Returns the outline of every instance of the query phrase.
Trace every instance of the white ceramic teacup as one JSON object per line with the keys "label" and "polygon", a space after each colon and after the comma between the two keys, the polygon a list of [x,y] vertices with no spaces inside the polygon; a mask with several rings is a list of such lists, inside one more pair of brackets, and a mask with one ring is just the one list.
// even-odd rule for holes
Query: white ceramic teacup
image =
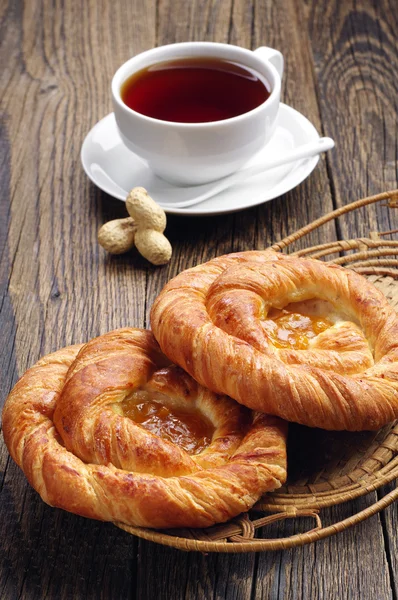
{"label": "white ceramic teacup", "polygon": [[[119,131],[124,144],[138,156],[148,162],[151,169],[159,176],[173,183],[181,185],[190,185],[206,183],[226,176],[236,171],[269,141],[275,129],[280,99],[281,79],[283,72],[283,57],[279,51],[266,47],[261,47],[254,51],[227,44],[204,42],[185,42],[158,47],[142,53],[130,59],[117,70],[112,81],[112,93],[115,116]],[[129,108],[121,99],[121,87],[125,80],[135,73],[151,65],[165,61],[193,57],[211,57],[235,62],[255,70],[270,86],[268,99],[253,110],[235,117],[219,121],[200,123],[185,123],[164,121],[143,115]]]}

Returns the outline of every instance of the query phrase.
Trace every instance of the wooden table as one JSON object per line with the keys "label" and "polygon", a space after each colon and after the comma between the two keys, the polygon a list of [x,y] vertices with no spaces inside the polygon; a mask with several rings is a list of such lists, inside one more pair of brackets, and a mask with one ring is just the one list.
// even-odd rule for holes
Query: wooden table
{"label": "wooden table", "polygon": [[[80,342],[122,325],[147,327],[151,303],[166,281],[183,269],[223,253],[265,247],[334,208],[360,197],[397,187],[398,10],[394,0],[367,1],[307,0],[96,0],[58,2],[27,0],[1,3],[2,95],[0,205],[1,264],[0,270],[1,392],[2,402],[20,374],[40,356],[68,344]],[[335,138],[336,150],[322,158],[314,173],[296,189],[277,200],[237,214],[203,218],[170,217],[167,232],[175,250],[170,264],[160,269],[150,266],[134,252],[118,257],[108,256],[96,242],[97,229],[105,220],[125,216],[125,205],[95,188],[82,171],[79,156],[82,141],[91,127],[111,110],[110,82],[115,69],[131,55],[158,45],[185,40],[214,40],[253,48],[265,44],[281,50],[286,60],[282,98],[314,123],[318,131]],[[10,458],[3,443],[0,452],[0,530],[1,560],[0,599],[71,598],[183,598],[396,599],[398,595],[397,506],[343,533],[316,544],[283,552],[234,555],[206,555],[180,552],[137,539],[109,524],[88,520],[45,505]],[[305,244],[396,228],[384,208],[370,208],[312,234]],[[337,521],[373,503],[386,489],[322,513],[325,522]],[[283,536],[312,525],[304,520],[294,525],[285,521],[265,533]]]}

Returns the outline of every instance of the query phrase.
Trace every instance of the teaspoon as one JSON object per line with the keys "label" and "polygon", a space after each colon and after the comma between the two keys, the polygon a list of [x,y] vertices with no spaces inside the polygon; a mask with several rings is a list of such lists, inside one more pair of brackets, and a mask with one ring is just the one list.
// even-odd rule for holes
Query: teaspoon
{"label": "teaspoon", "polygon": [[190,187],[183,187],[184,195],[191,192],[196,195],[188,200],[172,203],[158,201],[162,208],[182,208],[189,207],[202,202],[229,188],[236,183],[244,182],[247,179],[263,173],[265,171],[291,163],[301,159],[309,158],[333,148],[335,144],[331,138],[323,137],[315,141],[300,146],[280,157],[270,159],[261,164],[242,169],[218,181]]}

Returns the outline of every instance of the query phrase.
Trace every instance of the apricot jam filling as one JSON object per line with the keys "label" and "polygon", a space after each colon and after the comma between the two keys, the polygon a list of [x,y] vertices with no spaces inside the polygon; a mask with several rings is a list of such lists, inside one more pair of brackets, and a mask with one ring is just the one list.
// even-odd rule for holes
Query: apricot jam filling
{"label": "apricot jam filling", "polygon": [[211,442],[214,431],[214,427],[208,418],[197,410],[187,410],[172,408],[159,401],[162,394],[154,394],[144,390],[137,390],[120,404],[124,415],[154,434],[177,445],[188,453],[194,455],[203,451]]}
{"label": "apricot jam filling", "polygon": [[331,321],[323,317],[311,315],[305,315],[298,312],[291,312],[284,309],[272,309],[263,324],[265,330],[272,344],[277,348],[286,348],[298,350],[304,350],[308,348],[310,340],[333,325]]}

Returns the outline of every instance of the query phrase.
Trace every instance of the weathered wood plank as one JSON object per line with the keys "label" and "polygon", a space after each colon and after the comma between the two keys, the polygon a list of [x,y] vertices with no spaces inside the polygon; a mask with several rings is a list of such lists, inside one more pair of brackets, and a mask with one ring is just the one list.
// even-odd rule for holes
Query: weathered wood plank
{"label": "weathered wood plank", "polygon": [[[245,599],[249,600],[251,596],[253,567],[255,562],[255,556],[251,553],[241,555],[205,554],[194,552],[186,553],[152,544],[147,542],[139,559],[138,584],[137,598],[153,598],[155,594],[162,598],[172,598],[176,600],[194,598],[199,600],[211,598]],[[149,577],[148,573],[162,572],[162,577]]]}
{"label": "weathered wood plank", "polygon": [[[110,81],[115,69],[131,55],[154,45],[156,19],[155,6],[144,2],[85,2],[68,2],[64,6],[38,0],[33,2],[3,3],[1,49],[6,68],[1,79],[5,134],[1,144],[12,141],[11,151],[2,152],[9,177],[1,178],[1,297],[0,323],[2,328],[2,402],[16,377],[45,353],[66,344],[85,340],[110,329],[128,324],[144,325],[146,268],[134,265],[129,255],[112,260],[97,246],[96,233],[100,223],[120,213],[121,205],[95,189],[88,181],[80,166],[79,151],[85,135],[95,122],[111,110]],[[82,519],[46,506],[29,486],[24,476],[8,457],[3,442],[0,455],[2,499],[0,504],[1,554],[7,560],[1,561],[0,598],[33,598],[126,597],[135,586],[135,570],[128,567],[136,562],[137,541],[112,526]]]}
{"label": "weathered wood plank", "polygon": [[[325,133],[335,139],[337,151],[328,156],[332,187],[337,205],[343,205],[353,200],[397,187],[396,150],[398,141],[397,132],[397,83],[396,74],[398,66],[397,39],[398,24],[397,13],[390,1],[377,2],[365,1],[360,3],[350,2],[307,3],[309,30],[318,85],[319,104]],[[398,225],[398,215],[382,207],[369,207],[339,220],[342,236],[367,236],[370,230],[383,230],[396,229]]]}
{"label": "weathered wood plank", "polygon": [[[385,538],[386,553],[389,565],[389,569],[390,583],[392,591],[392,596],[394,600],[398,597],[398,541],[397,536],[398,518],[397,503],[391,505],[384,511],[380,515],[382,525]],[[396,487],[397,483],[396,480],[390,484],[383,487],[376,493],[379,499]]]}
{"label": "weathered wood plank", "polygon": [[[315,84],[311,67],[308,43],[305,54],[301,52],[302,25],[299,14],[290,2],[272,3],[234,1],[232,6],[227,2],[188,3],[160,2],[160,15],[157,44],[187,40],[180,24],[186,20],[195,19],[200,6],[202,30],[198,30],[198,24],[186,26],[202,39],[234,43],[251,48],[267,44],[282,50],[287,60],[283,94],[284,101],[301,111],[321,130],[321,122],[314,88]],[[167,271],[156,271],[148,280],[147,296],[148,318],[150,307],[162,284],[182,269],[229,251],[241,251],[256,248],[262,249],[333,208],[325,162],[323,158],[321,163],[309,179],[297,189],[282,198],[259,207],[244,211],[232,216],[198,219],[169,218],[168,234],[172,240],[174,249],[173,262]],[[246,599],[253,597],[257,563],[261,558],[254,555],[232,556],[208,556],[204,558],[199,554],[185,555],[166,548],[158,548],[144,541],[139,541],[140,555],[137,595],[141,598],[201,598],[218,597]],[[322,239],[316,232],[310,236],[311,243],[319,243],[320,239],[335,240],[335,227],[332,223],[322,231]],[[271,554],[265,557],[264,569],[279,572]],[[276,33],[271,24],[283,18],[289,25],[289,32],[279,28]],[[215,30],[207,19],[207,15],[214,16],[214,10],[221,17]],[[164,575],[162,579],[148,576],[155,564]],[[172,30],[173,14],[180,17]]]}
{"label": "weathered wood plank", "polygon": [[[10,183],[10,147],[6,119],[1,123],[0,140],[1,157],[0,162],[0,196],[3,200],[0,204],[0,327],[4,347],[7,351],[0,354],[0,370],[1,374],[0,383],[0,407],[2,407],[2,402],[17,378],[16,366],[15,345],[16,326],[11,302],[8,293],[9,275],[12,268],[8,254],[7,239],[10,213],[9,209]],[[12,513],[6,497],[7,484],[5,478],[7,468],[12,462],[5,446],[1,439],[0,444],[0,494],[4,508],[2,513],[0,509],[0,546],[4,540],[10,540],[9,526],[11,523],[11,531],[15,529],[19,516],[16,512]],[[3,589],[6,584],[7,563],[5,568],[0,578],[0,598]],[[3,556],[7,556],[4,548]],[[14,515],[15,521],[11,522]],[[22,481],[23,486],[27,485]]]}
{"label": "weathered wood plank", "polygon": [[[250,596],[252,574],[254,567],[254,555],[249,555],[240,561],[224,557],[210,556],[200,560],[196,553],[187,555],[140,541],[140,559],[138,566],[137,597],[150,599],[159,595],[164,598],[207,598],[215,596],[217,586],[229,586],[231,597],[246,598]],[[173,259],[167,271],[157,271],[148,279],[147,302],[148,320],[150,308],[157,294],[166,281],[183,269],[187,268],[233,250],[236,222],[234,214],[225,216],[195,219],[188,219],[180,217],[169,217],[167,232],[173,245]],[[159,3],[159,17],[157,35],[157,45],[191,39],[226,42],[229,38],[230,29],[233,25],[232,4],[229,0],[220,3],[209,0],[205,2],[168,1]],[[245,211],[240,217],[240,226],[248,240],[249,247],[253,247],[253,215],[256,211]],[[246,45],[250,46],[250,27],[246,21],[241,29],[241,35]],[[232,560],[235,567],[235,580],[232,585],[226,580]],[[165,575],[161,579],[147,576],[155,566]]]}
{"label": "weathered wood plank", "polygon": [[[318,85],[318,97],[325,133],[335,139],[338,152],[332,153],[328,157],[332,190],[338,207],[352,200],[398,187],[397,166],[398,129],[397,124],[397,82],[395,74],[398,67],[397,40],[398,23],[397,14],[388,0],[380,2],[330,2],[324,5],[314,2],[307,2],[308,25]],[[339,218],[339,231],[341,238],[367,236],[370,231],[384,231],[398,228],[398,212],[378,205]],[[397,549],[395,532],[391,527],[391,520],[396,513],[396,506],[392,506],[381,519],[390,525],[383,528],[386,559],[380,561],[380,552],[373,553],[375,547],[380,549],[382,532],[375,540],[369,567],[373,573],[389,575],[389,582],[392,592],[383,584],[385,598],[391,593],[396,597],[396,563]],[[367,535],[373,537],[375,531],[367,529]],[[376,597],[383,597],[382,592],[375,591]],[[362,562],[356,559],[361,574]],[[370,498],[375,502],[378,495],[372,494]],[[376,518],[371,521],[376,527]],[[366,544],[365,538],[360,541]]]}
{"label": "weathered wood plank", "polygon": [[[379,515],[364,522],[337,535],[304,547],[266,555],[259,555],[255,593],[253,597],[292,600],[298,598],[334,598],[344,600],[362,598],[377,598],[381,600],[393,599],[387,565],[383,559],[384,549]],[[374,502],[373,494],[354,502],[322,511],[323,525],[328,525],[367,507]],[[267,536],[291,535],[311,529],[314,525],[311,519],[303,519],[284,525],[277,525],[266,530]]]}

